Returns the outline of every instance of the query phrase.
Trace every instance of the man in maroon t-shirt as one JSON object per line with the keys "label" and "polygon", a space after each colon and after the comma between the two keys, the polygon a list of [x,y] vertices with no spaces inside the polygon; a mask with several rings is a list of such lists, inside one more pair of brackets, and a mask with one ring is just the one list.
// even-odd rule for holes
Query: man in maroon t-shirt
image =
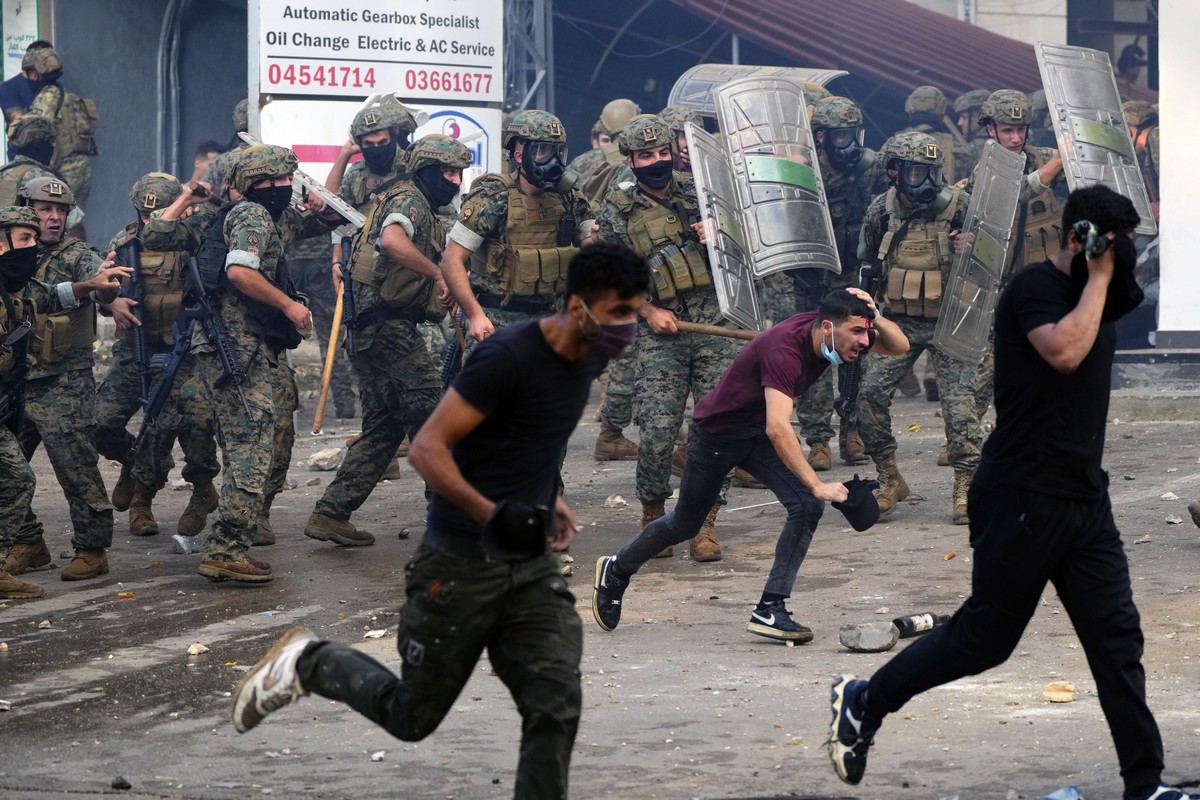
{"label": "man in maroon t-shirt", "polygon": [[829,365],[855,360],[870,346],[873,330],[877,333],[873,352],[898,356],[908,349],[908,340],[895,324],[878,316],[873,300],[862,289],[850,288],[829,293],[816,311],[794,315],[759,335],[741,351],[714,389],[696,405],[688,441],[688,456],[675,509],[649,524],[614,556],[601,557],[597,563],[593,602],[593,615],[604,631],[614,630],[619,621],[623,594],[632,575],[660,550],[694,537],[719,493],[725,474],[739,465],[765,484],[786,508],[788,516],[776,546],[775,558],[763,594],[746,627],[750,632],[782,641],[808,642],[813,637],[810,629],[793,621],[784,606],[827,501],[846,501],[848,489],[841,483],[822,483],[807,461],[791,423],[793,398],[805,391]]}

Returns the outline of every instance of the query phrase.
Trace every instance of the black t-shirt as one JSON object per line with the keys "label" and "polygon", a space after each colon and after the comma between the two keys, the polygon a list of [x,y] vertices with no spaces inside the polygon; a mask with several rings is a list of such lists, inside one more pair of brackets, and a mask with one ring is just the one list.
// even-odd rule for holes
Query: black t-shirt
{"label": "black t-shirt", "polygon": [[[591,384],[603,370],[607,361],[592,356],[576,363],[566,360],[551,348],[535,319],[507,326],[477,346],[452,386],[471,405],[487,416],[485,420],[452,448],[453,457],[467,482],[492,501],[509,500],[553,507],[556,498],[560,455],[581,416],[589,396]],[[429,505],[428,526],[439,531],[477,536],[481,526],[441,496],[433,492]]]}
{"label": "black t-shirt", "polygon": [[1101,466],[1115,342],[1115,325],[1103,322],[1091,350],[1073,374],[1061,374],[1040,356],[1026,335],[1038,327],[1059,321],[1077,306],[1083,288],[1049,261],[1030,267],[1015,276],[998,303],[995,322],[995,384],[996,428],[985,444],[975,479],[993,485],[1006,485],[1061,497],[1089,500],[1102,496],[1109,482]]}

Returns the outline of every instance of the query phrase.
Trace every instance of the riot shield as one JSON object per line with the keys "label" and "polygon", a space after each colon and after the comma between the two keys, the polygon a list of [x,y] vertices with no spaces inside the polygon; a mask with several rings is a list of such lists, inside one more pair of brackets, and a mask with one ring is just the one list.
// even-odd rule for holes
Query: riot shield
{"label": "riot shield", "polygon": [[824,85],[835,78],[849,74],[842,70],[719,64],[701,64],[686,70],[673,85],[667,104],[685,106],[706,117],[715,117],[717,113],[715,90],[726,83],[748,77],[774,77],[790,80],[800,84],[808,82]]}
{"label": "riot shield", "polygon": [[1038,62],[1068,186],[1072,189],[1100,183],[1131,199],[1141,218],[1137,232],[1154,235],[1157,230],[1132,141],[1123,115],[1121,102],[1108,54],[1098,50],[1040,42],[1036,47]]}
{"label": "riot shield", "polygon": [[974,237],[973,247],[955,256],[947,289],[943,293],[934,339],[935,346],[942,352],[965,363],[977,364],[983,359],[990,345],[995,310],[1008,262],[1014,223],[1018,208],[1025,161],[1024,153],[1011,153],[993,140],[988,140],[975,170],[972,193],[961,231]]}
{"label": "riot shield", "polygon": [[707,229],[707,249],[715,287],[722,313],[728,319],[747,330],[762,330],[762,320],[749,253],[743,229],[739,198],[729,155],[717,138],[689,122],[684,125],[702,219]]}

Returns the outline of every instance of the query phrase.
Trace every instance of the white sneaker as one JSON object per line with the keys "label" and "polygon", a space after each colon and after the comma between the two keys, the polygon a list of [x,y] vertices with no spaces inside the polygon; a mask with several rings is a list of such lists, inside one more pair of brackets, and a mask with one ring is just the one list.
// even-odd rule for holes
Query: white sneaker
{"label": "white sneaker", "polygon": [[319,640],[317,636],[307,628],[298,626],[289,630],[245,676],[235,691],[231,717],[234,726],[239,733],[245,733],[257,725],[269,714],[293,702],[308,693],[300,683],[296,668],[298,659],[308,645]]}

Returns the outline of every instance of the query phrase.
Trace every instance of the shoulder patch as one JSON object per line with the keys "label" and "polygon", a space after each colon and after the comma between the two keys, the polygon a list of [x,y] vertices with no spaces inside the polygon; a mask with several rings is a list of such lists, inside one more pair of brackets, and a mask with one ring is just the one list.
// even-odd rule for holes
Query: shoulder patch
{"label": "shoulder patch", "polygon": [[473,207],[468,205],[462,210],[461,215],[461,219],[464,221],[469,220],[473,213]]}

